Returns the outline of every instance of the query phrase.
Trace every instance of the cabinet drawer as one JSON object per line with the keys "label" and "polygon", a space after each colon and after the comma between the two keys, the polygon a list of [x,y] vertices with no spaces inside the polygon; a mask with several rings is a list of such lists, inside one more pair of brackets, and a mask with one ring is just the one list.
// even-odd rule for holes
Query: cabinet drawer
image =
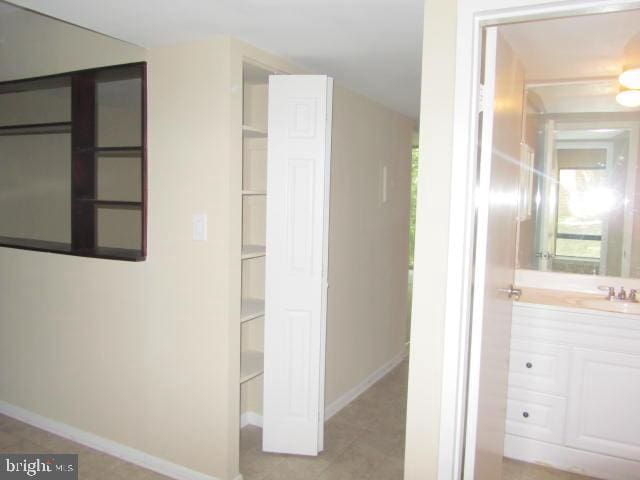
{"label": "cabinet drawer", "polygon": [[506,433],[553,443],[562,444],[563,440],[566,408],[566,399],[550,395],[513,388],[508,391],[506,423]]}
{"label": "cabinet drawer", "polygon": [[539,392],[565,396],[568,381],[569,361],[569,348],[562,346],[522,340],[512,340],[509,364],[509,386]]}

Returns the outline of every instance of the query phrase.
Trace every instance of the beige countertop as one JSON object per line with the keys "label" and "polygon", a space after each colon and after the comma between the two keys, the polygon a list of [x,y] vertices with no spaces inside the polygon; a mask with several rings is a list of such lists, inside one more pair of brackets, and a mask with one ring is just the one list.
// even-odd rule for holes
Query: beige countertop
{"label": "beige countertop", "polygon": [[636,303],[614,300],[610,301],[605,298],[604,291],[601,295],[569,291],[552,290],[526,287],[522,287],[522,294],[518,302],[521,303],[538,304],[571,308],[577,308],[609,312],[617,313],[640,314],[640,303]]}

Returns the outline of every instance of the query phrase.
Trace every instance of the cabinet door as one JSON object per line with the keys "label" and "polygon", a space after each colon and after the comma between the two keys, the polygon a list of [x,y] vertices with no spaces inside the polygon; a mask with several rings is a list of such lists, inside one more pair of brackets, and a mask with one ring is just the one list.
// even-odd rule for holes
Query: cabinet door
{"label": "cabinet door", "polygon": [[264,399],[263,414],[263,449],[270,452],[315,455],[323,449],[325,342],[326,321],[329,183],[331,135],[332,81],[330,77],[313,75],[272,75],[269,82],[266,251],[265,290]]}
{"label": "cabinet door", "polygon": [[640,416],[637,411],[640,398],[640,355],[633,355],[584,349],[574,349],[572,371],[569,388],[569,406],[567,411],[566,444],[573,447],[634,460],[640,460]]}

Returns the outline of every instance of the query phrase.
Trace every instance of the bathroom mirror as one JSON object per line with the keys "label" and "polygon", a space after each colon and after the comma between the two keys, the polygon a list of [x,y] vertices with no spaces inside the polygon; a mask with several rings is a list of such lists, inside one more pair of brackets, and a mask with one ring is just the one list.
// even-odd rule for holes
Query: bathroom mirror
{"label": "bathroom mirror", "polygon": [[529,85],[525,92],[526,110],[522,140],[518,248],[518,268],[544,271],[640,278],[640,180],[638,176],[640,117],[640,109],[624,107],[615,101],[619,86],[616,78],[593,81],[582,81]]}

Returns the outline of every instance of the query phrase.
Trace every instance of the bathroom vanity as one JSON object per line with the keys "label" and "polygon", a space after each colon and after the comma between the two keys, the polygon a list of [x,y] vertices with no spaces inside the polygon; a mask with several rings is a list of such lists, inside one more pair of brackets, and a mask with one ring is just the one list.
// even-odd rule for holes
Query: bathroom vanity
{"label": "bathroom vanity", "polygon": [[640,304],[616,304],[592,295],[527,288],[519,302],[514,302],[505,444],[505,456],[523,461],[550,465],[562,469],[610,480],[640,480],[640,314],[619,311],[640,312]]}

